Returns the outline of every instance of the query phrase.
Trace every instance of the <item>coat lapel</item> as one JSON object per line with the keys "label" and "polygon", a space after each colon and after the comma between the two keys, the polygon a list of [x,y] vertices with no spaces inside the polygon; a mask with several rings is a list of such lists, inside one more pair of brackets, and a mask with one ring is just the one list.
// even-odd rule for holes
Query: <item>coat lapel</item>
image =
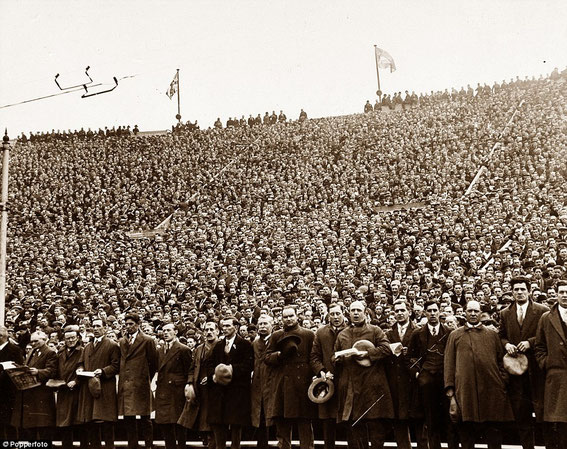
{"label": "coat lapel", "polygon": [[166,352],[165,351],[165,347],[161,349],[162,353],[162,356],[160,357],[161,361],[159,368],[161,370],[166,363],[173,357],[175,356],[178,351],[179,351],[180,347],[179,342],[175,341],[170,349]]}
{"label": "coat lapel", "polygon": [[527,307],[526,311],[526,315],[524,318],[523,324],[521,328],[522,335],[522,339],[524,339],[524,334],[530,330],[532,324],[536,318],[536,313],[535,313],[532,301],[529,301],[528,307]]}
{"label": "coat lapel", "polygon": [[142,344],[143,340],[142,332],[140,331],[139,331],[133,343],[128,348],[126,340],[127,356],[129,356],[134,353],[137,348]]}
{"label": "coat lapel", "polygon": [[565,336],[561,322],[561,318],[556,304],[554,309],[550,314],[550,321],[552,325],[557,332],[564,341],[566,340],[566,336]]}

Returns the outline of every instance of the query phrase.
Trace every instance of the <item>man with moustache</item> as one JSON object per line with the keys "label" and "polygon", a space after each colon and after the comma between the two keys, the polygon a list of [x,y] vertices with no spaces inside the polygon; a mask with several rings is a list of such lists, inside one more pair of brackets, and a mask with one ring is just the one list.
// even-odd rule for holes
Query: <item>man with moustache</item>
{"label": "man with moustache", "polygon": [[[126,334],[120,340],[120,371],[118,387],[118,413],[124,416],[124,423],[126,427],[128,443],[128,449],[138,449],[139,433],[143,435],[146,449],[153,447],[153,430],[150,418],[152,393],[150,383],[157,370],[157,350],[154,340],[140,331],[140,316],[136,313],[128,313],[125,317]],[[137,416],[140,416],[140,424],[143,429],[139,432],[137,428]]]}
{"label": "man with moustache", "polygon": [[214,321],[206,321],[204,329],[205,342],[196,347],[187,377],[187,384],[185,388],[185,396],[187,400],[182,413],[178,421],[179,424],[186,428],[198,430],[202,435],[205,446],[211,449],[216,449],[214,436],[212,434],[210,426],[207,422],[207,418],[209,403],[207,385],[207,370],[206,361],[209,356],[212,349],[218,341],[219,333],[218,324]]}
{"label": "man with moustache", "polygon": [[12,425],[20,429],[19,438],[28,440],[43,439],[52,439],[52,430],[55,424],[56,409],[54,391],[45,385],[48,380],[56,377],[57,371],[57,354],[47,346],[47,335],[40,330],[31,334],[30,342],[32,349],[26,358],[25,363],[29,368],[29,373],[37,378],[40,385],[30,389],[17,391],[12,418]]}
{"label": "man with moustache", "polygon": [[[332,362],[332,358],[334,354],[334,347],[337,336],[346,326],[342,307],[339,303],[334,303],[329,306],[328,313],[329,324],[325,325],[316,331],[310,358],[310,364],[313,371],[319,377],[333,381],[336,385],[335,368]],[[338,403],[336,394],[327,401],[318,405],[318,416],[322,423],[324,440],[326,449],[334,449],[336,438],[336,422]]]}
{"label": "man with moustache", "polygon": [[282,311],[283,329],[274,332],[269,342],[265,357],[265,363],[270,366],[272,374],[272,399],[268,408],[268,418],[275,421],[279,449],[291,449],[292,424],[298,424],[300,449],[313,449],[314,441],[311,420],[316,417],[316,408],[307,395],[312,376],[312,372],[309,363],[314,337],[314,333],[310,330],[299,327],[296,306],[286,305]]}
{"label": "man with moustache", "polygon": [[158,365],[155,401],[155,423],[161,426],[165,442],[166,449],[186,448],[186,433],[185,428],[177,424],[186,401],[184,390],[188,373],[191,363],[191,352],[189,348],[178,341],[176,327],[172,322],[163,326],[163,336],[165,343],[158,353]]}
{"label": "man with moustache", "polygon": [[94,397],[87,385],[87,380],[82,377],[79,398],[77,420],[82,423],[86,431],[89,444],[93,449],[101,449],[101,435],[105,442],[105,448],[114,448],[114,424],[118,419],[116,379],[120,366],[120,350],[118,344],[106,337],[106,326],[102,319],[94,319],[92,325],[94,339],[85,346],[76,372],[85,371],[94,372],[100,383],[100,394]]}
{"label": "man with moustache", "polygon": [[508,392],[521,442],[523,449],[533,449],[535,444],[534,435],[534,425],[532,416],[534,412],[538,422],[542,421],[543,410],[544,374],[538,366],[534,351],[537,327],[541,316],[549,310],[546,306],[530,301],[530,279],[518,277],[510,281],[514,302],[500,313],[500,324],[499,335],[506,352],[514,358],[517,354],[524,354],[528,360],[528,369],[523,375],[510,375]]}
{"label": "man with moustache", "polygon": [[267,408],[268,402],[272,394],[271,388],[269,367],[264,363],[264,359],[273,327],[273,317],[264,314],[259,316],[257,321],[258,335],[252,344],[254,353],[254,367],[251,390],[251,416],[252,426],[256,428],[257,449],[268,449],[268,428],[273,424],[267,417]]}
{"label": "man with moustache", "polygon": [[467,303],[465,312],[467,321],[465,325],[455,330],[449,335],[444,357],[444,379],[446,395],[450,398],[455,398],[460,411],[459,435],[463,449],[474,449],[476,437],[481,435],[485,436],[489,449],[501,447],[501,435],[498,428],[505,422],[513,421],[513,413],[506,392],[508,374],[503,367],[502,360],[505,352],[497,333],[480,324],[481,306],[478,301],[471,300]]}
{"label": "man with moustache", "polygon": [[428,441],[430,449],[441,449],[441,439],[445,436],[449,449],[458,449],[458,443],[453,426],[449,419],[449,402],[444,390],[444,383],[443,372],[445,348],[451,329],[440,323],[439,318],[439,307],[436,301],[430,300],[423,305],[428,324],[415,330],[412,334],[408,348],[407,360],[411,375],[416,378],[424,411]]}
{"label": "man with moustache", "polygon": [[[11,418],[15,400],[16,390],[15,386],[6,372],[0,368],[0,439],[16,439],[17,435],[16,430],[11,424]],[[4,362],[11,361],[19,365],[23,364],[23,352],[18,346],[10,341],[8,329],[3,325],[0,324],[0,362]]]}
{"label": "man with moustache", "polygon": [[213,348],[207,361],[207,387],[209,391],[209,398],[213,399],[209,404],[207,419],[212,428],[217,449],[225,449],[229,427],[231,434],[231,448],[239,449],[240,445],[242,428],[250,424],[251,375],[253,368],[253,351],[251,343],[237,334],[237,320],[233,317],[228,317],[221,320],[221,326],[224,338],[218,341]]}
{"label": "man with moustache", "polygon": [[370,343],[365,350],[360,350],[357,355],[336,356],[332,358],[338,378],[338,383],[336,392],[338,403],[337,423],[345,422],[349,430],[348,435],[349,448],[367,448],[369,440],[373,448],[382,448],[390,426],[389,421],[394,418],[394,407],[385,370],[386,359],[392,355],[387,337],[379,327],[366,323],[365,304],[360,301],[353,301],[350,305],[350,325],[338,334],[335,344],[335,352],[352,349],[355,343],[364,340]]}
{"label": "man with moustache", "polygon": [[[73,446],[73,434],[79,423],[77,419],[79,396],[79,386],[76,372],[83,355],[83,349],[79,342],[79,327],[75,325],[69,325],[64,332],[64,339],[65,347],[58,353],[58,368],[56,378],[65,381],[65,384],[58,388],[56,414],[56,425],[60,428],[63,449],[71,449]],[[81,430],[80,435],[83,446],[87,443],[86,437],[86,433]]]}

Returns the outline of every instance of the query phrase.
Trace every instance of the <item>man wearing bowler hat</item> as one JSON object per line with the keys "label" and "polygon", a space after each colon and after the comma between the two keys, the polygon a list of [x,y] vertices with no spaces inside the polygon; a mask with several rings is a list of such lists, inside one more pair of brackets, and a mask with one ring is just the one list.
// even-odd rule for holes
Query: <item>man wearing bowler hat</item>
{"label": "man wearing bowler hat", "polygon": [[313,449],[314,441],[311,420],[317,417],[316,407],[308,398],[308,391],[312,377],[312,372],[309,361],[314,339],[314,332],[299,327],[297,312],[295,306],[285,305],[282,311],[283,329],[274,332],[270,340],[265,357],[265,363],[272,367],[272,387],[273,397],[271,403],[268,407],[268,418],[275,421],[279,449],[291,449],[292,424],[296,423],[299,431],[300,449]]}
{"label": "man wearing bowler hat", "polygon": [[500,313],[500,327],[499,332],[502,343],[509,357],[518,357],[522,355],[528,358],[528,370],[520,375],[511,375],[509,380],[508,391],[523,449],[533,449],[535,444],[534,437],[534,425],[532,415],[535,412],[537,422],[542,422],[543,412],[544,374],[540,369],[535,358],[534,349],[537,326],[542,315],[549,310],[546,306],[535,303],[530,299],[530,280],[521,276],[510,281],[514,302]]}

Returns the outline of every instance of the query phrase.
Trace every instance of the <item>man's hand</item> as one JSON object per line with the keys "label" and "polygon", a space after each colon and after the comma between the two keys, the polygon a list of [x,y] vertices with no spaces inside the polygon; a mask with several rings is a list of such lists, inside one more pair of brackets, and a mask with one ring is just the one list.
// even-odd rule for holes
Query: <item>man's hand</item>
{"label": "man's hand", "polygon": [[510,343],[508,343],[505,345],[505,349],[508,354],[512,356],[516,356],[517,354],[518,348],[514,345]]}
{"label": "man's hand", "polygon": [[517,346],[517,350],[523,353],[530,349],[530,345],[529,341],[521,341]]}
{"label": "man's hand", "polygon": [[324,378],[328,380],[333,380],[334,378],[334,374],[329,371],[328,370],[325,374],[324,372]]}
{"label": "man's hand", "polygon": [[446,396],[450,398],[454,396],[454,389],[452,388],[448,388],[446,391]]}
{"label": "man's hand", "polygon": [[368,351],[360,351],[355,355],[356,359],[361,360],[367,357],[368,355]]}
{"label": "man's hand", "polygon": [[72,390],[76,385],[76,381],[73,380],[67,383],[67,387]]}
{"label": "man's hand", "polygon": [[30,369],[30,374],[35,375],[37,375],[39,371],[38,370],[38,369],[33,367],[31,368]]}
{"label": "man's hand", "polygon": [[102,375],[103,372],[102,369],[98,368],[100,369],[96,369],[94,372],[95,376],[97,376],[97,377]]}

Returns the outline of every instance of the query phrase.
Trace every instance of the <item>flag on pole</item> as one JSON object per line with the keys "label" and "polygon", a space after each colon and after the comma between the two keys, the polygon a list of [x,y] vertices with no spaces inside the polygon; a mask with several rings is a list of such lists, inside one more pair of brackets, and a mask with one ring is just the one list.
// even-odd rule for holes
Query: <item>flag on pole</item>
{"label": "flag on pole", "polygon": [[170,99],[177,93],[179,85],[179,78],[178,73],[177,71],[167,91],[166,90],[166,94]]}
{"label": "flag on pole", "polygon": [[385,69],[389,68],[391,73],[396,70],[396,66],[394,61],[391,55],[387,52],[377,47],[375,47],[376,60],[378,67]]}

